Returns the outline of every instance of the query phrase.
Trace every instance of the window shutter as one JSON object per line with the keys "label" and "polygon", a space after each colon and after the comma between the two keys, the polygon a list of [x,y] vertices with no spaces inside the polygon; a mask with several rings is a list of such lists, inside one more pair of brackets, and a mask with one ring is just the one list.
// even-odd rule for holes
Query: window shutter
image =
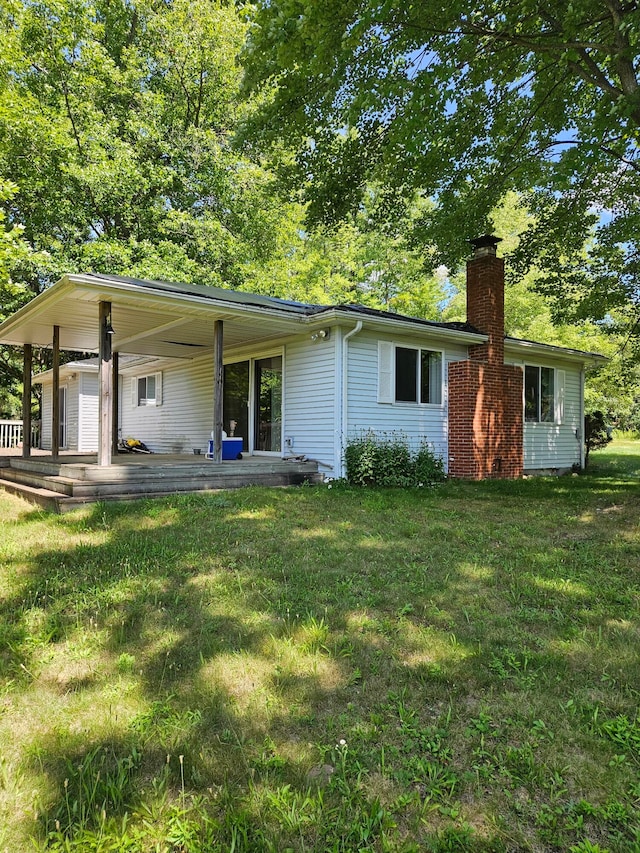
{"label": "window shutter", "polygon": [[429,361],[429,403],[441,404],[442,400],[443,357],[443,353],[437,352],[430,352]]}
{"label": "window shutter", "polygon": [[565,370],[555,370],[555,422],[561,425],[564,421],[564,409],[565,387]]}
{"label": "window shutter", "polygon": [[155,373],[155,405],[159,407],[162,403],[162,372]]}
{"label": "window shutter", "polygon": [[132,404],[132,407],[136,408],[138,404],[137,392],[138,384],[138,378],[134,376],[131,379],[131,388],[132,396],[131,400]]}
{"label": "window shutter", "polygon": [[394,346],[392,342],[384,341],[378,341],[378,384],[377,401],[380,403],[394,403]]}

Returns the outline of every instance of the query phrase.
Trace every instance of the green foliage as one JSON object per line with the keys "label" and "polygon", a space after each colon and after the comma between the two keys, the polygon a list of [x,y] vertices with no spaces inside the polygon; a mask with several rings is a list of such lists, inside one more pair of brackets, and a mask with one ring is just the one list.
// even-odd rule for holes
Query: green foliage
{"label": "green foliage", "polygon": [[389,487],[428,486],[443,481],[445,477],[442,459],[436,456],[428,442],[422,442],[418,450],[413,453],[406,438],[400,434],[393,433],[380,436],[370,431],[349,440],[345,449],[346,477],[349,482],[361,486],[385,486]]}
{"label": "green foliage", "polygon": [[[338,229],[322,229],[313,234],[303,227],[304,207],[296,197],[281,203],[273,175],[253,148],[240,153],[232,147],[233,132],[253,106],[239,101],[241,69],[237,58],[247,30],[246,10],[217,0],[179,0],[169,3],[99,0],[94,4],[72,0],[15,1],[0,10],[0,321],[67,272],[95,272],[229,287],[318,303],[356,302],[436,318],[441,293],[437,281],[428,275],[425,255],[407,240],[408,224],[424,206],[419,200],[395,222],[384,215],[384,195],[372,187],[358,215]],[[19,410],[21,366],[17,353],[0,348],[0,414],[15,415]],[[286,166],[290,155],[282,149],[274,160]],[[36,368],[48,367],[47,358],[36,352]]]}
{"label": "green foliage", "polygon": [[612,440],[612,431],[611,427],[606,421],[604,414],[600,411],[594,411],[585,415],[584,423],[585,457],[585,466],[588,464],[589,456],[592,450],[604,447]]}
{"label": "green foliage", "polygon": [[640,213],[632,200],[640,194],[638,76],[640,16],[635,5],[586,0],[549,11],[548,4],[521,0],[500,6],[488,0],[473,4],[432,0],[408,5],[401,0],[334,3],[304,0],[264,0],[258,4],[247,44],[245,88],[262,96],[260,112],[248,118],[244,134],[263,145],[290,146],[296,151],[295,169],[287,163],[286,179],[296,179],[309,201],[312,220],[330,223],[357,209],[370,182],[383,186],[389,211],[402,209],[402,201],[416,192],[438,203],[413,221],[412,236],[425,247],[438,247],[433,259],[454,268],[467,253],[466,239],[486,231],[493,211],[511,189],[523,193],[532,218],[514,257],[521,272],[536,262],[543,278],[539,284],[565,319],[607,319],[638,341],[636,321],[640,307],[638,272]]}

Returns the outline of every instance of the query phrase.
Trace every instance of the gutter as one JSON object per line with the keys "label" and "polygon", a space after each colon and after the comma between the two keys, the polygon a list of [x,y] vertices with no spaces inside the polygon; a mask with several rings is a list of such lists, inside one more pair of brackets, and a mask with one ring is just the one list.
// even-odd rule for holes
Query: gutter
{"label": "gutter", "polygon": [[527,354],[533,354],[541,356],[560,358],[568,361],[579,362],[586,366],[593,366],[604,363],[610,359],[599,354],[565,347],[506,337],[505,342],[505,351],[523,357]]}
{"label": "gutter", "polygon": [[[389,317],[380,317],[372,315],[366,317],[368,329],[388,334],[389,330],[402,331],[407,335],[427,335],[436,339],[442,339],[452,342],[467,344],[480,344],[488,341],[488,335],[479,332],[475,333],[431,324],[426,321],[421,321],[417,318],[406,317],[399,315],[397,320]],[[338,323],[353,320],[353,312],[344,311],[339,308],[328,308],[307,317],[308,322],[317,323]],[[357,323],[363,323],[359,319]]]}
{"label": "gutter", "polygon": [[349,331],[342,339],[341,392],[341,427],[338,445],[340,457],[338,461],[338,468],[341,476],[344,476],[344,463],[343,459],[348,425],[348,358],[349,340],[360,332],[363,327],[363,320],[358,320],[354,328]]}

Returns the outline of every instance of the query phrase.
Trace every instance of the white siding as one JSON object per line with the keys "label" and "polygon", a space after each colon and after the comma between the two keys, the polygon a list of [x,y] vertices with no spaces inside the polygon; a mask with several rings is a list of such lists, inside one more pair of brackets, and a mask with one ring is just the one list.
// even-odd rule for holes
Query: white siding
{"label": "white siding", "polygon": [[[284,360],[284,389],[283,438],[292,438],[291,453],[303,454],[320,462],[330,471],[337,473],[339,462],[336,451],[337,437],[335,433],[336,413],[336,347],[341,345],[339,336],[335,331],[328,340],[301,340],[286,344]],[[290,450],[285,444],[285,453]]]}
{"label": "white siding", "polygon": [[[524,422],[524,471],[571,468],[574,464],[580,465],[581,457],[581,445],[583,428],[581,410],[581,375],[580,368],[574,364],[538,360],[533,357],[526,359],[526,364],[556,368],[556,392],[560,370],[564,373],[562,408],[562,423]],[[559,402],[556,398],[556,418],[559,413]],[[510,360],[510,363],[523,365],[525,362]]]}
{"label": "white siding", "polygon": [[60,386],[66,388],[66,441],[64,449],[76,451],[78,447],[79,398],[79,390],[81,378],[77,373],[72,377],[61,381]]}
{"label": "white siding", "polygon": [[[72,377],[62,378],[60,382],[60,388],[66,388],[66,441],[62,449],[74,451],[78,451],[79,417],[79,401],[78,397],[81,379],[80,373]],[[42,449],[51,450],[52,444],[52,382],[42,382],[42,421],[40,445]]]}
{"label": "white siding", "polygon": [[[407,437],[411,446],[415,448],[425,439],[432,444],[436,453],[446,462],[448,454],[447,395],[448,390],[447,379],[449,362],[467,359],[467,348],[463,346],[448,346],[444,352],[443,405],[419,405],[415,403],[378,403],[378,342],[383,337],[363,331],[349,342],[348,367],[348,393],[347,438],[367,430],[372,430],[377,433],[401,433]],[[425,335],[419,339],[413,338],[386,338],[398,344],[411,347],[420,346],[427,349],[442,350],[441,344]]]}
{"label": "white siding", "polygon": [[41,422],[41,434],[40,445],[43,450],[51,450],[52,406],[52,383],[42,383],[42,399]]}
{"label": "white siding", "polygon": [[78,451],[83,452],[97,451],[98,447],[98,378],[97,374],[80,373],[79,404]]}
{"label": "white siding", "polygon": [[167,453],[190,453],[193,448],[199,448],[205,453],[213,424],[213,358],[192,360],[162,369],[162,403],[158,406],[133,406],[132,384],[140,376],[148,374],[149,370],[121,377],[122,390],[120,412],[121,434],[124,439],[132,437],[142,441],[154,452]]}

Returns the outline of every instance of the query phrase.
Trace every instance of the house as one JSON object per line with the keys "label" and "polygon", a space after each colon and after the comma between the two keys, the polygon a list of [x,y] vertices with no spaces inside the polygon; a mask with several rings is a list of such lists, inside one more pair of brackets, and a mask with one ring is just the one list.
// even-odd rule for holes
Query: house
{"label": "house", "polygon": [[[54,369],[33,379],[43,385],[42,446],[56,456],[62,448],[98,452],[98,465],[111,465],[119,436],[139,438],[156,453],[187,454],[206,451],[213,435],[213,464],[221,460],[223,432],[240,440],[243,454],[253,456],[303,456],[316,460],[326,476],[342,476],[345,441],[362,431],[403,433],[414,446],[426,439],[443,459],[449,475],[474,479],[519,477],[524,472],[566,470],[583,464],[584,373],[602,359],[594,354],[504,336],[504,261],[497,256],[498,238],[487,236],[473,240],[474,254],[467,266],[467,323],[437,323],[354,305],[320,306],[204,286],[175,284],[93,274],[66,276],[0,325],[0,343],[25,347],[25,397],[30,400],[32,346],[54,348]],[[98,352],[98,357],[59,366],[59,350]]]}

